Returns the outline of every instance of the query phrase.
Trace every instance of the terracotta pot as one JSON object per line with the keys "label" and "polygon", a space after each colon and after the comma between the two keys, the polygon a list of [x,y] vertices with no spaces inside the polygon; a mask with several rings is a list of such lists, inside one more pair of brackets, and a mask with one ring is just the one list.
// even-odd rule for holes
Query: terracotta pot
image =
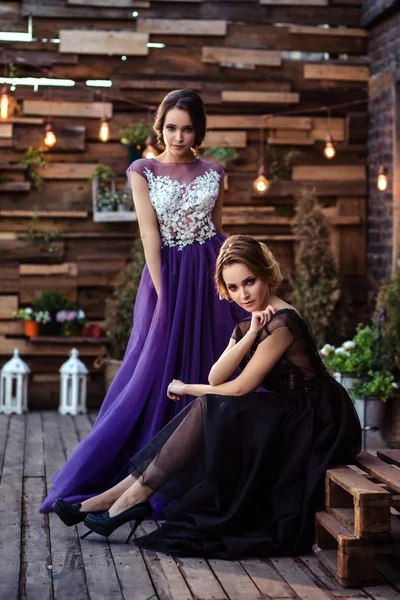
{"label": "terracotta pot", "polygon": [[34,336],[38,336],[39,334],[39,323],[35,321],[24,321],[24,331],[25,335],[29,337]]}

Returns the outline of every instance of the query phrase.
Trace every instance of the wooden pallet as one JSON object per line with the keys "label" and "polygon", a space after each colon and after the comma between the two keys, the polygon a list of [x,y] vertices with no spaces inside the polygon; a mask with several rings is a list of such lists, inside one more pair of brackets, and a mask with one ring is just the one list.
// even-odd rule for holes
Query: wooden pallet
{"label": "wooden pallet", "polygon": [[328,470],[326,474],[326,509],[316,514],[316,543],[313,550],[319,559],[333,574],[341,585],[348,587],[357,587],[371,584],[373,579],[375,555],[400,553],[400,515],[397,510],[400,506],[400,474],[399,453],[395,451],[379,452],[379,458],[362,451],[355,460],[356,467],[342,466]]}

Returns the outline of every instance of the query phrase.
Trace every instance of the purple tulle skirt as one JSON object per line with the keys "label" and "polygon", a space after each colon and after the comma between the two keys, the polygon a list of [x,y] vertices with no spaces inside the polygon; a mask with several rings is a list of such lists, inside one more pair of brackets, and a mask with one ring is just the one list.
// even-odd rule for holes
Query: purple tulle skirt
{"label": "purple tulle skirt", "polygon": [[[128,460],[149,442],[155,434],[191,401],[192,397],[184,397],[178,402],[171,401],[166,394],[168,385],[174,377],[188,383],[206,383],[210,368],[226,347],[235,324],[243,315],[235,314],[233,305],[217,296],[213,279],[217,254],[225,238],[221,233],[204,243],[185,246],[182,250],[172,247],[162,249],[161,290],[158,298],[147,268],[144,269],[134,309],[134,325],[122,365],[105,398],[91,433],[80,443],[64,466],[54,477],[51,489],[41,508],[41,513],[50,511],[54,500],[61,497],[70,502],[81,501],[106,490],[120,481],[129,474]],[[157,507],[160,513],[163,507]]]}

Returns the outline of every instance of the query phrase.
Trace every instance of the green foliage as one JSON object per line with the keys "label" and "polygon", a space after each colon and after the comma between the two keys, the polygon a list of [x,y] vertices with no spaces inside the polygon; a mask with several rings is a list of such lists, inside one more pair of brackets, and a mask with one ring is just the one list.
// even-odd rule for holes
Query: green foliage
{"label": "green foliage", "polygon": [[58,255],[60,252],[58,248],[53,243],[60,239],[60,234],[59,230],[50,230],[46,228],[40,228],[36,225],[38,225],[39,217],[35,214],[32,218],[28,226],[27,239],[31,241],[36,241],[40,242],[40,249],[49,253],[50,254]]}
{"label": "green foliage", "polygon": [[382,325],[382,348],[384,353],[392,358],[394,367],[399,374],[400,372],[400,268],[398,268],[391,277],[384,281],[377,299],[377,310],[386,309],[386,320]]}
{"label": "green foliage", "polygon": [[310,328],[317,345],[320,346],[326,342],[332,330],[338,328],[339,301],[341,297],[341,288],[334,258],[331,250],[328,226],[314,192],[306,191],[297,199],[295,214],[293,232],[299,240],[295,261],[295,267],[291,282],[293,290],[291,300],[294,305],[303,316]]}
{"label": "green foliage", "polygon": [[96,205],[99,210],[108,210],[117,211],[119,207],[123,207],[124,211],[133,211],[134,207],[132,199],[132,194],[129,188],[126,187],[122,190],[117,190],[113,191],[109,190],[100,190],[97,195],[96,200]]}
{"label": "green foliage", "polygon": [[126,349],[133,324],[133,310],[145,260],[141,240],[137,239],[134,243],[132,251],[132,262],[120,273],[118,282],[116,284],[111,298],[107,299],[106,304],[106,313],[105,328],[107,332],[109,352],[110,358],[120,361],[123,357]]}
{"label": "green foliage", "polygon": [[101,181],[109,181],[115,178],[116,178],[116,173],[109,166],[104,164],[100,162],[101,163],[98,163],[92,174],[90,178],[90,182],[97,178]]}
{"label": "green foliage", "polygon": [[326,366],[332,371],[348,375],[358,379],[351,391],[352,397],[378,397],[385,402],[395,392],[394,377],[389,368],[385,356],[378,352],[376,336],[376,322],[371,325],[358,325],[355,336],[337,348],[328,344],[321,348],[320,352]]}
{"label": "green foliage", "polygon": [[19,162],[21,164],[27,165],[27,176],[30,181],[35,189],[40,189],[44,182],[44,178],[37,173],[34,169],[35,166],[42,167],[46,167],[46,162],[41,151],[37,148],[29,147],[22,158]]}
{"label": "green foliage", "polygon": [[226,161],[233,160],[237,158],[238,154],[236,149],[231,147],[225,147],[213,146],[207,149],[206,149],[204,153],[204,157],[220,162]]}
{"label": "green foliage", "polygon": [[282,180],[289,180],[291,177],[293,163],[298,153],[296,150],[291,150],[287,152],[281,158],[273,147],[267,145],[266,147],[264,156],[268,179],[269,181]]}
{"label": "green foliage", "polygon": [[62,310],[73,308],[72,304],[65,295],[62,294],[52,287],[48,289],[43,291],[37,296],[32,300],[32,306],[35,312],[43,311],[47,311],[50,313],[55,313]]}
{"label": "green foliage", "polygon": [[120,140],[122,144],[127,145],[140,145],[145,143],[147,138],[150,136],[153,130],[152,125],[149,124],[142,120],[140,120],[135,122],[120,130]]}

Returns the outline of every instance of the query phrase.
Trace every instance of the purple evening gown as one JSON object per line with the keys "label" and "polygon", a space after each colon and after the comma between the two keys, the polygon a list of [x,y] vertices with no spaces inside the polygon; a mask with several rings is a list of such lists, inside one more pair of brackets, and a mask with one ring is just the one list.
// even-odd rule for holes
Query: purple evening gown
{"label": "purple evening gown", "polygon": [[[166,394],[168,384],[175,378],[191,383],[206,382],[210,368],[227,345],[236,321],[232,305],[217,296],[213,279],[216,257],[225,237],[216,232],[211,217],[224,171],[220,165],[200,158],[191,163],[161,163],[155,159],[139,159],[128,168],[144,177],[148,183],[150,199],[157,215],[162,242],[161,290],[158,298],[146,265],[143,272],[134,309],[134,325],[121,367],[105,398],[92,431],[78,446],[60,471],[55,475],[50,491],[41,508],[41,512],[49,512],[55,499],[62,497],[68,501],[81,501],[106,490],[128,475],[129,458],[140,450],[178,413],[192,400],[187,396],[177,402],[171,401]],[[160,514],[165,509],[161,504],[154,507]]]}

